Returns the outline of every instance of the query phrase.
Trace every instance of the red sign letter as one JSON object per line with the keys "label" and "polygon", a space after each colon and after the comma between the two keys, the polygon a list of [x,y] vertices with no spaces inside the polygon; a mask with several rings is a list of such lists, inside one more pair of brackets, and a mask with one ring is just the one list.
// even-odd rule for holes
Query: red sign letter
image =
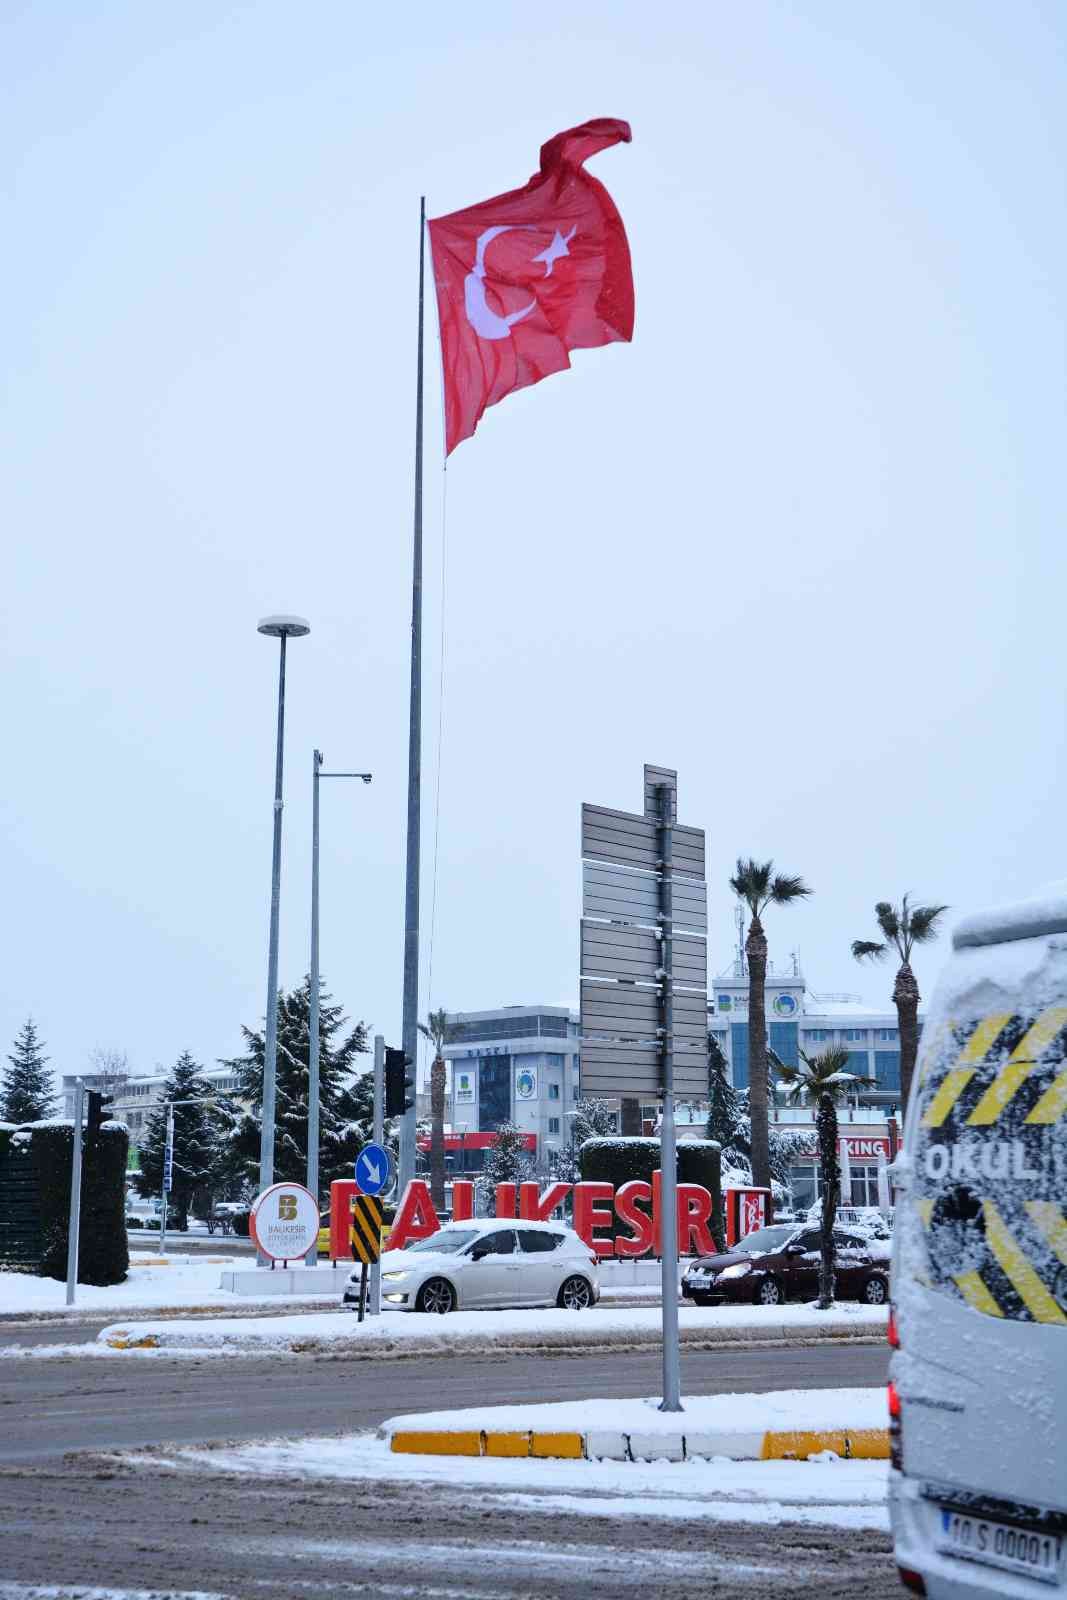
{"label": "red sign letter", "polygon": [[574,1206],[573,1229],[600,1256],[612,1256],[615,1252],[613,1239],[596,1239],[593,1231],[598,1227],[610,1227],[613,1219],[609,1206],[613,1196],[613,1186],[605,1182],[579,1182],[574,1188]]}
{"label": "red sign letter", "polygon": [[538,1184],[534,1182],[523,1182],[519,1189],[519,1218],[523,1220],[536,1221],[547,1221],[554,1210],[560,1206],[570,1192],[571,1185],[561,1182],[553,1183],[541,1196]]}
{"label": "red sign letter", "polygon": [[647,1254],[651,1248],[653,1230],[651,1216],[637,1205],[637,1201],[652,1202],[652,1186],[642,1180],[630,1180],[617,1190],[615,1198],[615,1208],[618,1218],[631,1229],[631,1233],[618,1236],[615,1241],[615,1249],[617,1257],[630,1258]]}
{"label": "red sign letter", "polygon": [[389,1249],[401,1249],[410,1240],[418,1240],[429,1236],[439,1230],[439,1223],[433,1206],[429,1188],[425,1180],[413,1179],[407,1185],[389,1235]]}

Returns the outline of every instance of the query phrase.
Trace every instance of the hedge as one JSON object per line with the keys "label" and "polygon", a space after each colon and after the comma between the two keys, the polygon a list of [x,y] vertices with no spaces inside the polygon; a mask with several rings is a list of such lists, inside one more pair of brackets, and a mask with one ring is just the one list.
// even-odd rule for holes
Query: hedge
{"label": "hedge", "polygon": [[[78,1282],[104,1286],[123,1282],[129,1265],[125,1220],[125,1188],[128,1136],[124,1123],[108,1122],[94,1138],[84,1135]],[[29,1159],[30,1187],[38,1240],[36,1274],[62,1280],[66,1279],[73,1141],[73,1122],[55,1119],[3,1130],[5,1137],[0,1144],[0,1165],[7,1174],[16,1155]]]}
{"label": "hedge", "polygon": [[[582,1180],[607,1182],[617,1188],[634,1179],[651,1184],[653,1173],[660,1168],[660,1142],[658,1138],[608,1136],[586,1140],[579,1148],[579,1163]],[[712,1194],[711,1233],[720,1244],[724,1239],[721,1178],[721,1147],[716,1140],[682,1140],[677,1144],[678,1182],[700,1185]],[[611,1231],[612,1237],[629,1230],[615,1218]]]}

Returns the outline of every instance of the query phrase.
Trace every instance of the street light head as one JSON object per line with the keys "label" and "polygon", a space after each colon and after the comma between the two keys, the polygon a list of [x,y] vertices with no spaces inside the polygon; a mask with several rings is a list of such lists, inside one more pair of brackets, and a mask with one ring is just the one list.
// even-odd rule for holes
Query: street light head
{"label": "street light head", "polygon": [[310,624],[303,618],[293,615],[268,615],[259,621],[256,631],[267,636],[292,638],[306,636],[310,631]]}
{"label": "street light head", "polygon": [[368,773],[364,773],[360,775],[364,784],[370,784],[372,780],[372,774]]}

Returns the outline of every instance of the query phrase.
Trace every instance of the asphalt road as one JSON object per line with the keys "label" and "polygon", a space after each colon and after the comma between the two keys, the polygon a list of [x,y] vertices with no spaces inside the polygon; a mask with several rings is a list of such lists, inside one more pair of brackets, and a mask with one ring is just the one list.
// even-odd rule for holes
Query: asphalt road
{"label": "asphalt road", "polygon": [[[441,1484],[258,1477],[216,1471],[202,1460],[181,1470],[162,1457],[174,1444],[336,1433],[375,1426],[388,1415],[449,1403],[647,1394],[658,1388],[659,1358],[653,1353],[456,1359],[443,1357],[374,1362],[304,1356],[292,1360],[30,1357],[0,1361],[0,1600],[77,1600],[93,1593],[135,1593],[143,1600],[473,1600],[616,1600],[623,1592],[670,1600],[709,1595],[760,1600],[817,1592],[821,1600],[896,1600],[899,1590],[885,1534],[777,1521],[749,1524],[683,1514],[663,1519],[642,1502],[604,1501],[602,1515],[575,1515],[574,1499]],[[875,1345],[683,1353],[683,1385],[689,1393],[882,1383],[889,1352]],[[587,1508],[600,1497],[582,1492]]]}
{"label": "asphalt road", "polygon": [[[0,1362],[0,1463],[42,1462],[72,1451],[332,1433],[374,1427],[390,1415],[452,1405],[652,1394],[659,1390],[660,1357],[651,1351],[496,1357],[424,1357],[379,1361],[353,1361],[343,1355],[260,1359],[251,1357],[175,1359],[158,1356],[15,1358]],[[816,1387],[873,1386],[887,1381],[887,1347],[836,1345],[753,1350],[682,1351],[683,1390],[692,1394]]]}

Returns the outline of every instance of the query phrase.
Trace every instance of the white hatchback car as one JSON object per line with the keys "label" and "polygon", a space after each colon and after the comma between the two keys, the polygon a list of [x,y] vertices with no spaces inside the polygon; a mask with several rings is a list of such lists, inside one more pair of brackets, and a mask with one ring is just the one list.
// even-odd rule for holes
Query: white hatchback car
{"label": "white hatchback car", "polygon": [[[598,1257],[572,1229],[557,1223],[484,1219],[448,1224],[429,1237],[382,1254],[382,1307],[443,1314],[459,1309],[547,1306],[576,1310],[588,1308],[599,1300]],[[350,1276],[343,1302],[349,1308],[358,1305],[360,1272],[358,1268]]]}

